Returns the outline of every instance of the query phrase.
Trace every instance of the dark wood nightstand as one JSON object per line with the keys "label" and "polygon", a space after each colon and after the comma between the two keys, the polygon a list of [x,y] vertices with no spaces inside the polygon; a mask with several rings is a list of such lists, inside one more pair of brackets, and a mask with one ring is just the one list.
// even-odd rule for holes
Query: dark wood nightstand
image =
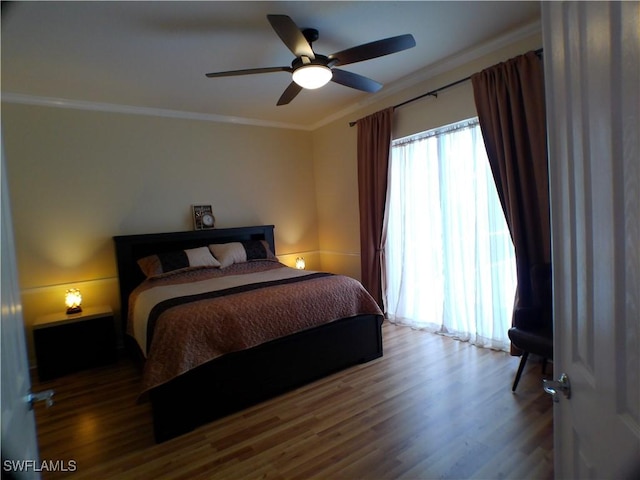
{"label": "dark wood nightstand", "polygon": [[114,318],[112,309],[106,305],[101,307],[84,308],[82,312],[75,314],[58,313],[39,317],[33,325],[33,333],[39,379],[43,381],[81,370],[109,364],[116,360],[116,338]]}

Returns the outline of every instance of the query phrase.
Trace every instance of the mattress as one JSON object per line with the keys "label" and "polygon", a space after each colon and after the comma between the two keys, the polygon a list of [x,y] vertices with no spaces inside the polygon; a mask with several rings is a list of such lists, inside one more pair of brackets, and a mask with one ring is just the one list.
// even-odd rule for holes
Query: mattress
{"label": "mattress", "polygon": [[382,315],[379,307],[358,281],[349,277],[320,272],[293,269],[273,260],[263,260],[234,264],[226,268],[203,268],[147,280],[134,290],[130,298],[128,333],[134,337],[146,358],[142,386],[143,392],[162,384],[196,367],[223,355],[251,348],[266,342],[343,318],[364,314]]}

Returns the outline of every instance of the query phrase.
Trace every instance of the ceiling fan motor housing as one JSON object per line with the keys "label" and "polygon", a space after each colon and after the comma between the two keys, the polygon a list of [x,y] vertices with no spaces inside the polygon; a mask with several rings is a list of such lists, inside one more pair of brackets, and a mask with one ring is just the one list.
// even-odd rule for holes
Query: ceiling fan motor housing
{"label": "ceiling fan motor housing", "polygon": [[[300,57],[296,58],[292,61],[291,65],[294,70],[303,66],[310,65],[318,65],[331,67],[329,58],[327,56],[321,55],[316,54],[315,59],[310,59],[307,57]],[[333,64],[334,62],[330,62]]]}

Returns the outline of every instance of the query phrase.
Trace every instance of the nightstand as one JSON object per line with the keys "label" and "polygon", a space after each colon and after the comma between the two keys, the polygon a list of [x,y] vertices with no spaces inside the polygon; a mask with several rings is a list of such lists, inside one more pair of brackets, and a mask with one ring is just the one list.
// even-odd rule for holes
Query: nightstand
{"label": "nightstand", "polygon": [[43,381],[81,370],[109,364],[116,361],[116,338],[114,318],[112,309],[107,306],[84,308],[82,312],[74,314],[59,313],[38,317],[33,325],[33,334],[39,378]]}

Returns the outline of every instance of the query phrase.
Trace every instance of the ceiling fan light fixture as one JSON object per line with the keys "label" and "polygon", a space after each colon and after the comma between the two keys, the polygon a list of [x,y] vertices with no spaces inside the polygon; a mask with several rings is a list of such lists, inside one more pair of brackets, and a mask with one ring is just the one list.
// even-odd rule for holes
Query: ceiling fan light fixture
{"label": "ceiling fan light fixture", "polygon": [[309,64],[298,67],[292,74],[293,81],[305,89],[317,89],[327,84],[331,79],[333,75],[331,70],[328,66],[313,64]]}

